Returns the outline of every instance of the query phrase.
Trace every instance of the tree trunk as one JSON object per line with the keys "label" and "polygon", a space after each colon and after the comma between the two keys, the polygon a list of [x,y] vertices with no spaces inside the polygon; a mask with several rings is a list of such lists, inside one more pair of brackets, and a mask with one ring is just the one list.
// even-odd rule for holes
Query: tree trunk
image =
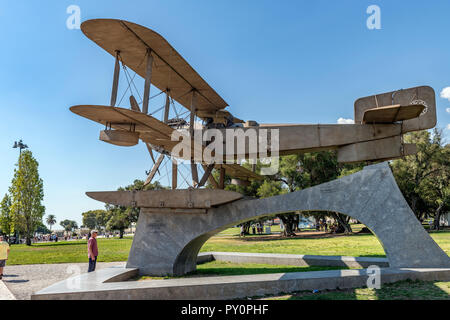
{"label": "tree trunk", "polygon": [[419,199],[415,196],[412,196],[411,203],[411,209],[415,215],[418,220],[420,221],[421,215],[424,215],[419,212],[418,211],[417,207],[417,203]]}
{"label": "tree trunk", "polygon": [[339,213],[334,213],[333,215],[335,219],[336,219],[338,223],[338,227],[336,231],[336,233],[352,233],[352,231],[351,227],[349,223],[350,218],[343,215]]}
{"label": "tree trunk", "polygon": [[434,230],[440,230],[440,220],[442,213],[442,209],[444,206],[444,202],[442,202],[439,206],[435,213],[434,220]]}
{"label": "tree trunk", "polygon": [[299,231],[299,226],[300,218],[298,214],[294,214],[293,221],[293,223],[292,228],[293,232]]}
{"label": "tree trunk", "polygon": [[31,233],[30,229],[31,231],[31,227],[28,225],[27,224],[26,237],[26,244],[27,246],[31,246],[32,242],[31,244],[31,237],[32,237]]}
{"label": "tree trunk", "polygon": [[124,231],[125,230],[121,229],[119,231],[119,235],[120,239],[123,239]]}
{"label": "tree trunk", "polygon": [[249,222],[245,222],[243,226],[244,226],[244,235],[249,235],[250,233],[250,229],[252,222],[253,221],[247,221]]}
{"label": "tree trunk", "polygon": [[285,214],[279,216],[280,220],[282,220],[284,226],[284,230],[282,234],[284,238],[285,237],[295,236],[294,230],[295,220],[295,214]]}

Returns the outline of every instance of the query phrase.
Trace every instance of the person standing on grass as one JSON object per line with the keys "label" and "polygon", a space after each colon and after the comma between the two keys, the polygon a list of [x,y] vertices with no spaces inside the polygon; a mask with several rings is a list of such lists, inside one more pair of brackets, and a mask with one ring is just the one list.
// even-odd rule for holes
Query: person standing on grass
{"label": "person standing on grass", "polygon": [[88,251],[89,265],[88,272],[92,272],[95,271],[97,258],[98,254],[98,249],[97,242],[96,238],[98,233],[95,229],[91,231],[91,236],[88,241]]}
{"label": "person standing on grass", "polygon": [[0,280],[2,280],[3,274],[3,268],[5,267],[6,263],[6,261],[8,258],[10,250],[9,245],[6,241],[5,243],[3,236],[0,236]]}

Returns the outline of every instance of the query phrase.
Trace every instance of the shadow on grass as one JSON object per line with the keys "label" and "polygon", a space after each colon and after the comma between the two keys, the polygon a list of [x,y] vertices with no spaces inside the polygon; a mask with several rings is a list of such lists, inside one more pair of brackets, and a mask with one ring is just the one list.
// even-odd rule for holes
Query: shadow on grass
{"label": "shadow on grass", "polygon": [[198,275],[213,275],[217,276],[240,275],[264,274],[277,273],[282,273],[303,272],[316,271],[335,270],[350,269],[347,267],[323,267],[317,266],[303,267],[299,267],[287,266],[285,267],[221,267],[213,267],[199,268],[194,272],[189,274],[189,276]]}
{"label": "shadow on grass", "polygon": [[195,271],[182,276],[167,276],[163,277],[159,276],[137,276],[130,279],[128,281],[147,280],[174,279],[195,277],[218,276],[226,276],[249,275],[283,273],[303,272],[316,271],[337,270],[350,269],[345,266],[328,267],[316,266],[305,267],[285,266],[271,267],[247,265],[243,264],[240,266],[235,267],[230,265],[229,267],[225,266],[206,265],[209,263],[205,263]]}
{"label": "shadow on grass", "polygon": [[298,232],[296,236],[286,237],[279,235],[253,235],[253,234],[238,238],[241,240],[250,242],[255,241],[276,241],[285,240],[306,239],[323,239],[328,238],[351,237],[356,237],[373,236],[372,234],[364,233],[339,234],[324,233],[314,234],[307,234],[303,235]]}

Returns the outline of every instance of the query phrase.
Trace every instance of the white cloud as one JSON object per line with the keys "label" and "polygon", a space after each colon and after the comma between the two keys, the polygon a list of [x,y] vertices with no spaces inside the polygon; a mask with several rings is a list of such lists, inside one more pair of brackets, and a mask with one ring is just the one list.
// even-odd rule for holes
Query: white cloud
{"label": "white cloud", "polygon": [[[440,97],[444,99],[448,99],[450,102],[450,87],[446,87],[443,89],[442,90],[440,94]],[[448,109],[447,110],[448,112]]]}
{"label": "white cloud", "polygon": [[354,124],[354,120],[352,119],[346,119],[341,117],[341,119],[340,117],[337,121],[338,124]]}
{"label": "white cloud", "polygon": [[447,124],[446,129],[449,130],[450,130],[450,124]]}
{"label": "white cloud", "polygon": [[446,112],[449,113],[450,113],[450,108],[446,108]]}

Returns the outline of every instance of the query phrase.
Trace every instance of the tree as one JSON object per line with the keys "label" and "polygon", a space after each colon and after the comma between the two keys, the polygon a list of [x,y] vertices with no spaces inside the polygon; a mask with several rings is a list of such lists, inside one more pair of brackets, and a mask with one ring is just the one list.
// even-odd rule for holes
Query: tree
{"label": "tree", "polygon": [[104,210],[95,210],[95,218],[97,226],[98,229],[105,230],[108,222],[111,217],[110,213],[108,211]]}
{"label": "tree", "polygon": [[432,133],[428,131],[413,132],[405,135],[405,142],[417,144],[417,154],[393,161],[391,165],[397,183],[405,198],[418,219],[421,221],[428,216],[435,216],[435,226],[439,225],[440,216],[448,204],[449,147],[443,147],[442,132],[435,128]]}
{"label": "tree", "polygon": [[[332,151],[319,152],[300,154],[280,157],[279,170],[276,174],[262,181],[254,181],[249,186],[230,185],[231,180],[228,176],[225,178],[226,190],[236,191],[248,196],[263,198],[279,195],[288,192],[292,192],[310,187],[333,180],[343,175],[350,174],[362,169],[363,164],[353,165],[343,165],[338,163],[336,152]],[[303,215],[309,215],[313,214],[315,218],[324,218],[327,216],[333,217],[339,224],[338,232],[352,232],[350,224],[350,217],[342,213],[330,212],[316,212],[312,213],[303,213]],[[294,236],[299,222],[299,215],[295,212],[290,212],[277,215],[282,220],[284,227],[283,236]],[[244,224],[244,231],[248,230],[249,226],[255,221],[249,221]],[[262,164],[258,163],[256,172],[260,170]],[[242,165],[250,170],[249,165],[245,163]],[[217,177],[217,171],[213,174]]]}
{"label": "tree", "polygon": [[438,230],[441,228],[440,223],[441,216],[450,209],[450,188],[449,184],[450,178],[450,145],[448,145],[439,149],[438,153],[435,156],[432,166],[434,169],[430,175],[423,180],[420,189],[420,203],[423,204],[422,211],[429,217],[434,218],[433,229]]}
{"label": "tree", "polygon": [[122,208],[118,206],[115,207],[110,209],[111,214],[111,218],[109,220],[107,224],[107,230],[118,230],[120,235],[120,239],[122,239],[124,234],[125,229],[129,227],[131,223],[126,209],[122,211]]}
{"label": "tree", "polygon": [[0,204],[0,228],[2,233],[9,236],[14,230],[13,218],[12,217],[10,207],[11,209],[11,200],[8,194],[5,194],[5,195]]}
{"label": "tree", "polygon": [[[120,238],[123,238],[123,235],[126,228],[130,227],[131,223],[138,221],[139,213],[140,209],[135,207],[128,207],[112,205],[106,204],[105,207],[107,212],[107,216],[106,230],[118,230],[120,233]],[[120,187],[117,191],[130,190],[156,190],[167,189],[164,187],[157,181],[149,184],[144,187],[144,181],[136,179],[132,184],[124,187]]]}
{"label": "tree", "polygon": [[15,227],[20,231],[24,233],[26,238],[26,245],[31,246],[31,239],[36,228],[42,222],[42,218],[45,212],[45,208],[41,203],[44,197],[43,186],[43,182],[38,173],[38,163],[33,156],[31,151],[27,150],[22,152],[16,165],[17,167],[14,171],[14,175],[11,186],[9,190],[11,197],[11,211]]}
{"label": "tree", "polygon": [[[354,166],[346,166],[340,165],[337,161],[337,157],[335,151],[321,151],[323,152],[306,153],[281,157],[279,171],[273,178],[274,180],[282,183],[281,188],[278,194],[288,191],[292,192],[327,182],[336,179],[344,169],[354,169]],[[333,217],[339,224],[339,231],[344,232],[351,232],[350,219],[351,218],[341,213],[331,212],[325,212],[321,213],[315,212],[314,215],[316,218],[323,218],[327,216]],[[279,216],[285,226],[284,233],[285,236],[293,236],[299,222],[299,216],[295,213],[286,213]],[[259,191],[260,195],[264,197],[276,195],[272,186],[270,186],[266,182]]]}
{"label": "tree", "polygon": [[[123,187],[119,188],[118,191],[122,191],[125,190],[129,191],[138,190],[163,190],[168,188],[163,186],[162,186],[159,181],[156,181],[147,185],[144,188],[144,181],[137,179],[135,180],[134,180],[133,184]],[[138,220],[140,209],[135,207],[130,207],[128,208],[122,208],[122,210],[125,210],[128,217],[129,222],[132,223],[136,223]]]}
{"label": "tree", "polygon": [[41,223],[37,226],[36,231],[38,233],[45,234],[49,234],[51,233],[51,229],[50,231],[43,223]]}
{"label": "tree", "polygon": [[73,230],[78,228],[77,222],[75,221],[66,219],[66,220],[61,221],[60,224],[64,229],[64,230],[68,232],[72,232]]}
{"label": "tree", "polygon": [[[225,190],[234,191],[242,194],[247,197],[252,197],[256,198],[259,197],[258,191],[264,181],[252,181],[247,185],[231,184],[232,178],[226,174],[224,180]],[[248,235],[250,230],[251,225],[258,222],[261,222],[261,219],[252,219],[238,225],[239,227],[243,226],[244,235]],[[219,180],[219,176],[220,174],[218,170],[213,170],[213,177],[217,180]],[[251,165],[247,163],[241,164],[246,168],[251,170]],[[256,172],[259,172],[261,164],[257,162]],[[212,185],[208,183],[207,187],[212,189]]]}
{"label": "tree", "polygon": [[91,229],[91,230],[96,228],[97,226],[97,211],[99,210],[89,210],[91,211],[83,212],[82,215],[82,223],[86,228]]}
{"label": "tree", "polygon": [[[280,182],[283,184],[276,186],[272,185],[271,190],[267,184],[264,184],[258,192],[262,197],[273,196],[277,194],[281,194],[287,192],[293,192],[308,187],[310,183],[310,178],[308,173],[304,171],[301,161],[301,155],[291,155],[289,156],[285,156],[280,158],[278,173],[273,177],[276,182]],[[283,236],[287,237],[291,236],[295,236],[295,231],[297,230],[299,221],[299,215],[295,212],[289,212],[278,216],[283,223],[284,228],[283,232]],[[278,188],[279,192],[275,192]]]}
{"label": "tree", "polygon": [[[339,164],[337,160],[337,156],[335,151],[321,151],[323,152],[308,153],[300,155],[300,160],[302,164],[302,168],[309,177],[309,186],[313,186],[334,180],[348,174],[354,173],[362,169],[364,165],[363,163],[355,164]],[[324,212],[321,217],[329,216],[338,222],[338,226],[337,233],[352,233],[350,222],[351,217],[339,212]]]}
{"label": "tree", "polygon": [[51,226],[50,227],[50,234],[51,232],[52,227],[57,221],[55,215],[51,214],[49,216],[48,214],[46,221],[47,225]]}
{"label": "tree", "polygon": [[93,229],[105,229],[108,221],[110,217],[109,213],[105,210],[99,209],[97,210],[92,210],[85,212],[82,213],[82,224],[87,228],[92,230]]}

